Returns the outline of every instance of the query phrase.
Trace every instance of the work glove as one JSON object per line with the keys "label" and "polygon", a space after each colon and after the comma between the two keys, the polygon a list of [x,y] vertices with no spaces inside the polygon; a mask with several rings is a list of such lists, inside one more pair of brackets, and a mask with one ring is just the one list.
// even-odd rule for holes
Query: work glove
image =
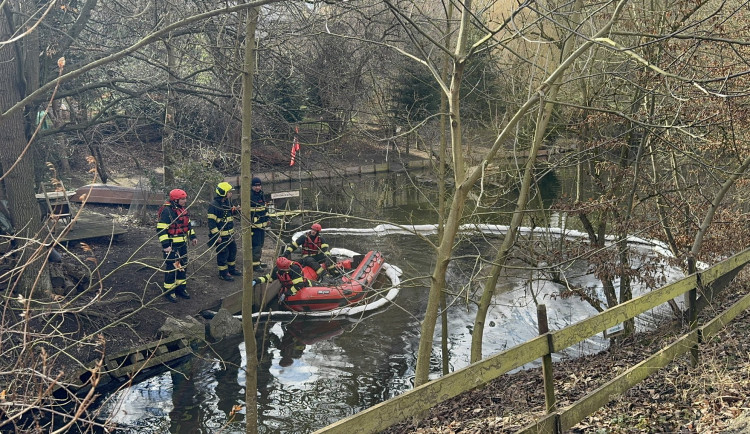
{"label": "work glove", "polygon": [[253,280],[252,281],[252,287],[256,286],[257,282],[255,279]]}
{"label": "work glove", "polygon": [[286,298],[286,295],[284,293],[280,293],[282,294],[279,294],[278,299],[279,303],[283,303]]}

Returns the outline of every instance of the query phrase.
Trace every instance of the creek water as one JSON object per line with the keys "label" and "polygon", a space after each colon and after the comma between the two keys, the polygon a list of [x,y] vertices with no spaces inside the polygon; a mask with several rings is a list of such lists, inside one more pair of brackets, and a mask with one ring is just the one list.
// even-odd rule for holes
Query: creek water
{"label": "creek water", "polygon": [[[412,388],[421,321],[424,313],[434,255],[429,243],[436,239],[411,235],[365,235],[328,236],[326,240],[333,246],[359,251],[374,249],[382,251],[387,261],[403,270],[401,290],[393,305],[379,313],[363,318],[329,320],[302,320],[264,323],[265,331],[258,340],[258,403],[259,431],[263,433],[304,433],[313,431]],[[148,379],[107,397],[100,409],[103,417],[119,424],[119,433],[244,433],[244,414],[232,411],[235,406],[244,406],[244,378],[245,352],[241,339],[235,339],[202,350],[175,369]],[[372,227],[383,222],[406,224],[435,223],[435,186],[429,182],[413,183],[404,172],[301,185],[303,207],[349,215],[323,220],[324,227]],[[559,299],[550,296],[557,290],[552,284],[535,282],[531,292],[524,275],[506,277],[501,283],[488,318],[483,342],[485,356],[521,343],[536,335],[536,307],[533,297],[547,304],[551,329],[557,329],[595,314],[594,309],[574,298]],[[476,265],[472,256],[501,241],[502,237],[476,236],[461,242],[457,249],[469,258],[451,261],[447,283],[455,295],[450,298],[448,340],[451,371],[467,366],[475,306],[465,300],[479,288],[467,278]],[[492,197],[477,198],[481,205],[478,220],[500,224],[510,221],[503,203],[513,204],[513,192]],[[541,187],[543,205],[563,194],[571,194],[572,174],[558,173],[547,177]],[[438,323],[431,365],[434,377],[439,377],[441,368],[440,327]],[[607,345],[603,338],[594,338],[579,345],[574,351],[598,351]],[[266,193],[300,189],[300,184],[264,185]],[[301,226],[310,222],[296,222]]]}

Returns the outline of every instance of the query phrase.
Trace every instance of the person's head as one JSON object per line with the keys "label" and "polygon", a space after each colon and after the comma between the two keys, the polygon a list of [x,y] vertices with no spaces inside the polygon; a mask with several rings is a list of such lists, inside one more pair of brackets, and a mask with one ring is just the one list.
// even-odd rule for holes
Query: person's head
{"label": "person's head", "polygon": [[187,195],[185,191],[180,189],[174,189],[169,192],[169,201],[181,207],[185,207],[187,200]]}
{"label": "person's head", "polygon": [[289,270],[292,263],[290,259],[289,259],[285,257],[281,256],[277,258],[276,262],[276,266],[279,271],[286,272]]}
{"label": "person's head", "polygon": [[318,223],[314,223],[313,225],[312,223],[310,230],[310,234],[313,236],[317,235],[322,229],[322,226]]}
{"label": "person's head", "polygon": [[230,198],[232,197],[233,187],[230,183],[226,182],[220,182],[216,188],[215,192],[218,197],[226,198]]}
{"label": "person's head", "polygon": [[254,177],[253,179],[252,177],[251,186],[252,190],[257,192],[261,190],[262,186],[262,183],[260,178],[258,177]]}

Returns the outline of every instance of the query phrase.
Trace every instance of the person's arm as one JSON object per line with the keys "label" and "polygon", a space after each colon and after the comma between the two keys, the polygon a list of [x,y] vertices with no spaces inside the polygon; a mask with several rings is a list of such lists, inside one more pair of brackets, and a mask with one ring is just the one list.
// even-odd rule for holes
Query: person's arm
{"label": "person's arm", "polygon": [[168,252],[171,248],[171,240],[168,233],[168,228],[172,223],[171,212],[171,208],[165,206],[159,215],[159,220],[156,227],[158,239],[161,244],[163,251]]}
{"label": "person's arm", "polygon": [[191,240],[193,245],[197,245],[197,236],[194,228],[192,224],[192,219],[190,219],[189,222],[189,227],[188,236],[190,240]]}
{"label": "person's arm", "polygon": [[213,245],[215,244],[219,234],[217,210],[213,204],[208,206],[207,217],[207,221],[209,232],[209,239],[208,244]]}
{"label": "person's arm", "polygon": [[307,235],[303,235],[292,241],[291,244],[287,245],[286,249],[283,255],[284,257],[289,258],[293,252],[297,250],[302,244],[304,241],[304,237]]}
{"label": "person's arm", "polygon": [[320,247],[320,251],[330,257],[329,246],[322,237],[320,237],[320,241],[321,243]]}
{"label": "person's arm", "polygon": [[[277,276],[278,271],[277,267],[274,267],[272,271],[264,276],[261,276],[254,279],[254,282],[259,283],[265,283],[270,282],[278,277]],[[252,285],[255,286],[255,284]]]}
{"label": "person's arm", "polygon": [[231,212],[232,216],[236,216],[240,214],[241,213],[241,209],[240,205],[237,205],[236,202],[230,202],[231,208]]}
{"label": "person's arm", "polygon": [[290,295],[293,295],[301,289],[308,286],[308,282],[303,273],[301,268],[295,264],[290,267],[290,273],[293,278],[292,280],[292,284],[290,288]]}
{"label": "person's arm", "polygon": [[256,194],[253,190],[251,198],[251,203],[252,207],[251,220],[255,228],[264,228],[269,226],[269,218],[267,214],[267,204],[264,198],[264,194],[262,191]]}

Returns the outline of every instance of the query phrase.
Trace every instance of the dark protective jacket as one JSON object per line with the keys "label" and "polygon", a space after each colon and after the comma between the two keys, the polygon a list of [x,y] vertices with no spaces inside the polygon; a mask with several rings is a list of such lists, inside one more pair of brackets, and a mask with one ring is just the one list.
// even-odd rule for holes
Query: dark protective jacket
{"label": "dark protective jacket", "polygon": [[252,224],[251,228],[264,228],[269,226],[269,217],[267,214],[267,204],[262,190],[258,191],[251,190],[251,196],[250,201],[251,205],[250,210],[250,217]]}
{"label": "dark protective jacket", "polygon": [[313,238],[308,231],[296,239],[286,248],[287,256],[296,250],[301,247],[303,257],[315,255],[321,253],[327,254],[330,245],[326,244],[318,232]]}
{"label": "dark protective jacket", "polygon": [[293,295],[302,288],[311,286],[311,282],[306,278],[304,276],[301,265],[297,262],[292,261],[292,264],[288,270],[281,271],[275,266],[271,272],[265,276],[258,277],[258,282],[263,283],[269,282],[275,279],[279,280],[282,286],[282,291],[286,292],[289,295]]}
{"label": "dark protective jacket", "polygon": [[215,244],[218,238],[226,239],[231,237],[234,233],[234,216],[238,215],[238,211],[229,198],[216,196],[209,206],[207,212],[207,219],[209,231],[209,245]]}
{"label": "dark protective jacket", "polygon": [[158,212],[158,221],[156,227],[157,235],[162,246],[162,248],[166,248],[170,246],[179,247],[183,245],[189,240],[196,238],[195,231],[191,226],[189,216],[187,209],[181,207],[174,201],[170,201],[161,206]]}

